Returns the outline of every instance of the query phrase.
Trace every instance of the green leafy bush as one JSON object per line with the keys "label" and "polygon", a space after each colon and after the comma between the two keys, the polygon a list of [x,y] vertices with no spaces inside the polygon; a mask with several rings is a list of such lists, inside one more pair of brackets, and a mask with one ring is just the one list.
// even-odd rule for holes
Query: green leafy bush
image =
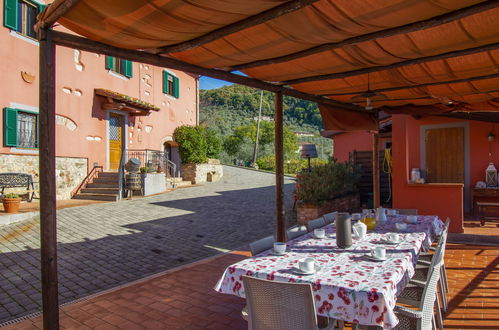
{"label": "green leafy bush", "polygon": [[[302,169],[308,168],[308,159],[291,159],[284,161],[284,172],[290,174],[295,174],[299,173]],[[257,159],[257,164],[259,169],[267,170],[271,171],[275,171],[275,155],[269,155]],[[327,164],[328,162],[327,160],[323,160],[316,158],[311,159],[311,166],[317,166]]]}
{"label": "green leafy bush", "polygon": [[210,129],[203,129],[205,139],[207,144],[207,148],[206,155],[208,158],[212,158],[217,159],[223,149],[223,145],[221,139],[219,139],[216,132]]}
{"label": "green leafy bush", "polygon": [[179,152],[183,163],[196,163],[194,164],[205,163],[207,160],[207,150],[208,148],[206,139],[202,127],[196,127],[184,125],[176,128],[173,135],[174,139],[179,145]]}
{"label": "green leafy bush", "polygon": [[313,166],[311,172],[303,171],[297,176],[297,195],[299,200],[308,203],[320,204],[321,202],[357,192],[357,187],[360,177],[360,173],[359,168],[349,163],[341,163],[334,161],[325,164],[317,165]]}

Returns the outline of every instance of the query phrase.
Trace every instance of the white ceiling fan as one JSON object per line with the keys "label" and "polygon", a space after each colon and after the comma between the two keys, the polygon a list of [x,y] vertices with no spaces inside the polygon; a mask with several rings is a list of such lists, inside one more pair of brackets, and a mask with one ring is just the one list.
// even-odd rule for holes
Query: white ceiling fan
{"label": "white ceiling fan", "polygon": [[388,97],[384,94],[375,92],[370,89],[370,76],[368,72],[367,77],[367,91],[354,96],[350,99],[352,102],[357,103],[361,103],[365,101],[365,109],[369,111],[374,109],[373,108],[372,103],[373,101],[384,100]]}

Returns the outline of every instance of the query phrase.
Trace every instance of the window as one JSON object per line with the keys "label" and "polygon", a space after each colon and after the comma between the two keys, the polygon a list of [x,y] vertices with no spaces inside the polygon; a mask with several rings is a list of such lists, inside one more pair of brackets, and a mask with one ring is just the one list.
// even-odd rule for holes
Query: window
{"label": "window", "polygon": [[18,109],[8,108],[4,108],[4,145],[7,146],[23,148],[38,148],[38,114]]}
{"label": "window", "polygon": [[36,33],[34,30],[34,25],[36,22],[37,15],[42,11],[45,6],[26,0],[4,0],[4,26],[21,34],[31,38],[36,38]]}
{"label": "window", "polygon": [[110,70],[117,73],[127,77],[130,78],[133,76],[132,69],[132,61],[127,60],[110,56],[106,56],[106,69]]}
{"label": "window", "polygon": [[179,90],[180,90],[178,77],[177,77],[166,71],[163,71],[163,93],[173,96],[176,98],[179,98]]}

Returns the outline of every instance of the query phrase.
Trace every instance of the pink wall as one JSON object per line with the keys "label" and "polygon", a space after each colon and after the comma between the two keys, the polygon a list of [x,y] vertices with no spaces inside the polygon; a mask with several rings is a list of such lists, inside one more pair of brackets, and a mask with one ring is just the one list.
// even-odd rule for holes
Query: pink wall
{"label": "pink wall", "polygon": [[[333,157],[340,162],[344,162],[349,160],[349,153],[354,150],[359,151],[372,151],[373,138],[372,134],[365,131],[358,131],[356,132],[345,132],[334,136],[333,138],[334,142],[333,147]],[[379,147],[381,151],[383,148],[383,143],[386,141],[391,141],[391,138],[380,138]]]}
{"label": "pink wall", "polygon": [[[151,113],[144,117],[128,117],[128,133],[126,141],[127,147],[131,149],[151,149],[162,150],[162,142],[171,135],[176,127],[183,124],[195,125],[198,117],[197,108],[197,78],[175,70],[167,70],[180,78],[180,95],[179,99],[167,95],[162,92],[162,68],[137,63],[133,63],[133,77],[129,79],[111,74],[105,68],[105,56],[86,52],[82,52],[78,60],[74,49],[57,47],[56,78],[57,107],[55,113],[70,119],[78,126],[73,132],[63,125],[57,125],[57,155],[68,157],[88,157],[90,166],[95,162],[107,166],[107,132],[106,127],[108,112],[99,107],[104,98],[94,95],[94,88],[104,88],[138,98],[160,107],[160,111]],[[12,102],[37,108],[39,76],[38,69],[38,46],[12,35],[7,28],[0,26],[0,59],[3,65],[0,93],[0,108],[15,107]],[[23,149],[16,152],[9,147],[4,147],[3,138],[3,119],[0,123],[1,138],[0,153],[24,153]],[[31,85],[22,80],[21,71],[29,72],[37,76]],[[77,71],[75,58],[84,65],[83,71]],[[146,126],[152,127],[150,133],[146,132]],[[71,93],[63,93],[63,88],[67,88]],[[78,96],[76,90],[81,91],[82,95]],[[95,141],[94,136],[101,139]],[[133,129],[129,124],[133,122]]]}

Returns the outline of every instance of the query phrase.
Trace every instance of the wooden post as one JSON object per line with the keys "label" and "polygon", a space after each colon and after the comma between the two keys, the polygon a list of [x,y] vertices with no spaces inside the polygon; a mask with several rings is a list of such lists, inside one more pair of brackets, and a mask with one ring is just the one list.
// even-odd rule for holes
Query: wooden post
{"label": "wooden post", "polygon": [[282,92],[277,92],[275,95],[275,115],[274,119],[275,125],[275,143],[276,189],[276,207],[277,241],[281,242],[285,242],[286,239],[285,234],[284,201],[284,163],[283,140],[283,96]]}
{"label": "wooden post", "polygon": [[46,30],[40,30],[39,63],[40,76],[39,97],[39,175],[40,197],[40,217],[41,251],[42,296],[43,308],[43,329],[59,329],[58,279],[57,272],[57,248],[56,225],[56,191],[55,162],[56,158],[55,147],[56,134],[55,129],[55,54],[56,56],[55,45],[52,41],[51,34]]}
{"label": "wooden post", "polygon": [[380,182],[379,175],[380,171],[379,164],[379,124],[378,111],[375,112],[377,130],[373,132],[372,166],[373,174],[373,207],[377,209],[380,205]]}

